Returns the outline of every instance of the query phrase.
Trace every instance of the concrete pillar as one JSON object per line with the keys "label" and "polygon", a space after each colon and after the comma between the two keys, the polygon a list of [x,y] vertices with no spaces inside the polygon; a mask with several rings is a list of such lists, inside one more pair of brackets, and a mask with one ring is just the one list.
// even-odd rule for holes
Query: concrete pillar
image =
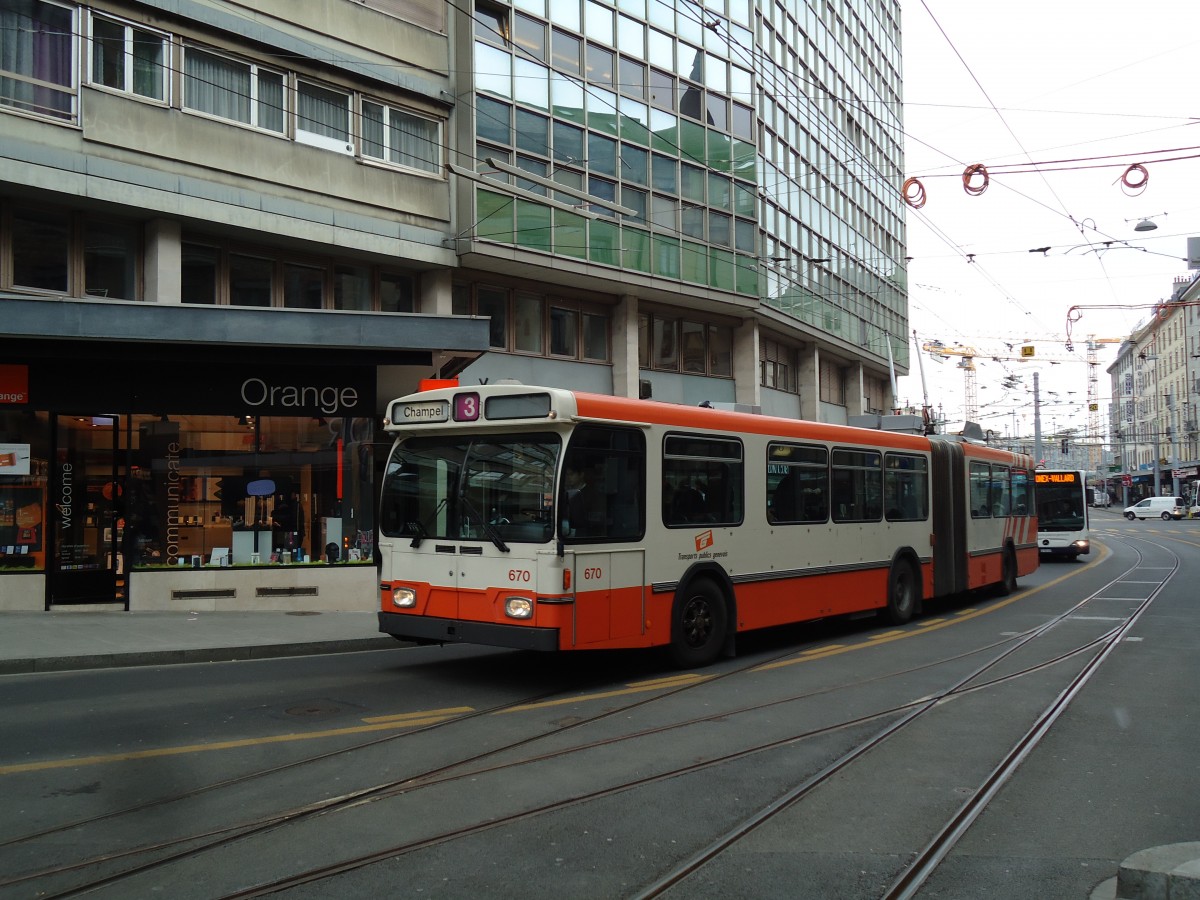
{"label": "concrete pillar", "polygon": [[757,320],[748,317],[733,332],[733,371],[735,382],[735,403],[756,406],[761,406],[760,343],[760,332]]}
{"label": "concrete pillar", "polygon": [[612,394],[617,397],[638,398],[640,372],[638,356],[639,326],[638,312],[639,308],[638,297],[631,295],[622,295],[617,305],[613,307],[611,321],[612,365]]}
{"label": "concrete pillar", "polygon": [[800,417],[812,421],[820,421],[820,351],[815,343],[806,345],[798,351],[799,364],[798,381],[800,400]]}
{"label": "concrete pillar", "polygon": [[422,314],[444,316],[452,315],[453,293],[452,270],[442,269],[424,273],[420,276],[418,294],[416,301],[416,311]]}
{"label": "concrete pillar", "polygon": [[144,232],[145,253],[144,258],[144,298],[146,302],[180,305],[182,292],[182,272],[181,225],[178,221],[165,219],[153,219],[146,224]]}

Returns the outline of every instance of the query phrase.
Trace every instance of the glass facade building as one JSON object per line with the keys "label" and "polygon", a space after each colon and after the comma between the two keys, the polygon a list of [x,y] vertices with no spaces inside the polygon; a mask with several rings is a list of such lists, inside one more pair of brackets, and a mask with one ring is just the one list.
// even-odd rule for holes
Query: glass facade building
{"label": "glass facade building", "polygon": [[[904,274],[899,3],[892,0],[753,2],[749,0],[477,0],[470,23],[473,94],[474,238],[672,282],[681,295],[702,287],[738,304],[754,300],[806,337],[831,338],[854,345],[868,362],[907,366],[907,302]],[[501,180],[516,190],[487,185]]]}

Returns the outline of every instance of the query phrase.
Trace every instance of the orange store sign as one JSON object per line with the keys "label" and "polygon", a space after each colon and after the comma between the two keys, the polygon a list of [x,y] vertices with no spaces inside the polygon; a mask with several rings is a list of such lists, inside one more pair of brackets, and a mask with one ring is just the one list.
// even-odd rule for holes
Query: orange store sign
{"label": "orange store sign", "polygon": [[29,370],[28,365],[0,364],[0,404],[29,404]]}

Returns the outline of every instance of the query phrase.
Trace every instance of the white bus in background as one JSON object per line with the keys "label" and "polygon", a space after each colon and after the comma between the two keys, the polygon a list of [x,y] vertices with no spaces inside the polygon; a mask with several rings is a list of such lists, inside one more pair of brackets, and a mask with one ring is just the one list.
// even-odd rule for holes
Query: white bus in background
{"label": "white bus in background", "polygon": [[1088,509],[1089,490],[1086,486],[1085,474],[1081,471],[1040,469],[1035,471],[1035,498],[1038,521],[1037,545],[1041,555],[1057,555],[1075,559],[1090,552]]}

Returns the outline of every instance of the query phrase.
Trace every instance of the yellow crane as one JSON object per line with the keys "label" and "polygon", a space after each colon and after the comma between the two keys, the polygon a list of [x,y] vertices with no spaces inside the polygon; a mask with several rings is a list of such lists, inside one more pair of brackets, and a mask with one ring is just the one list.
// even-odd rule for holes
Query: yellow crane
{"label": "yellow crane", "polygon": [[948,345],[938,340],[930,340],[922,343],[922,350],[934,357],[945,360],[952,356],[960,357],[958,367],[964,371],[964,420],[972,422],[978,421],[978,398],[975,359],[979,354],[975,348],[958,344]]}

